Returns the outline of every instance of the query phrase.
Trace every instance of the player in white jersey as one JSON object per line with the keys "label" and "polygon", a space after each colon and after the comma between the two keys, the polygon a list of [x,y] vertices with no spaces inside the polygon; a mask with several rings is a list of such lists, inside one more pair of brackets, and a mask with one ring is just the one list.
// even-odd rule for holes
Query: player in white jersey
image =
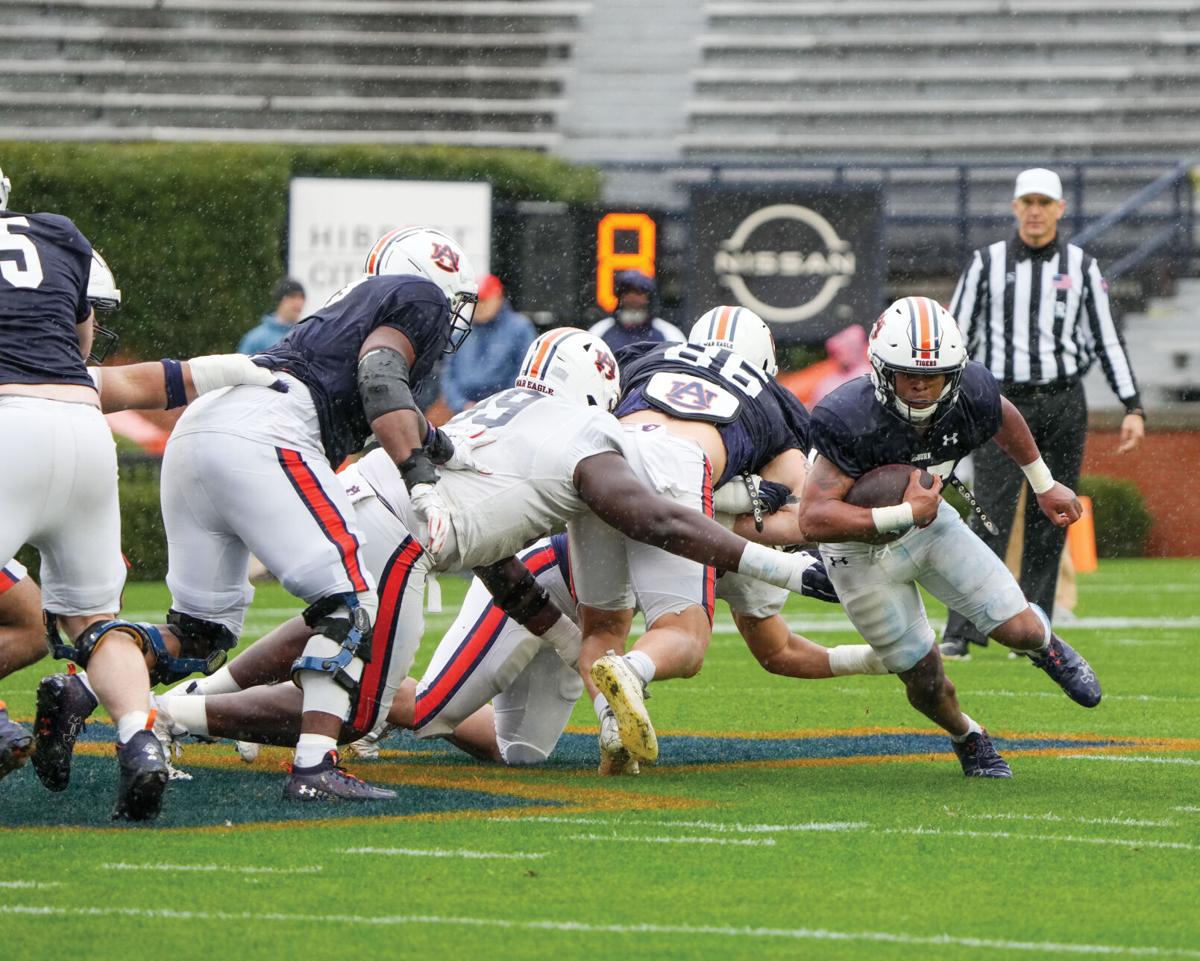
{"label": "player in white jersey", "polygon": [[[380,653],[365,670],[358,701],[342,733],[342,742],[357,740],[385,717],[396,690],[406,675],[422,629],[421,586],[428,571],[472,566],[506,612],[571,659],[579,634],[513,554],[521,545],[590,509],[632,536],[691,555],[700,562],[756,574],[799,591],[811,560],[787,557],[749,543],[648,489],[627,460],[629,439],[608,412],[618,393],[617,367],[611,353],[599,338],[568,327],[543,335],[531,347],[516,388],[496,395],[453,420],[447,429],[462,443],[474,444],[475,472],[444,473],[438,487],[451,519],[443,548],[434,555],[427,549],[430,533],[389,461],[373,453],[340,475],[365,536],[365,564],[380,577],[381,606],[373,648]],[[287,684],[208,696],[204,679],[159,701],[176,722],[190,733],[269,743],[291,743],[296,738],[296,692]],[[221,685],[261,685],[277,679],[303,629],[293,621],[252,647],[221,672]]]}

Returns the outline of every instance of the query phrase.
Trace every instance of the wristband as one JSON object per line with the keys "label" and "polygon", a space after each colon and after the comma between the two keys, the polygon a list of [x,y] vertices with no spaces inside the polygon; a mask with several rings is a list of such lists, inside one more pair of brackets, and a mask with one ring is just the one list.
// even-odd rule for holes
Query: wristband
{"label": "wristband", "polygon": [[1048,491],[1054,486],[1055,482],[1049,469],[1041,457],[1035,461],[1021,468],[1035,493],[1039,495]]}
{"label": "wristband", "polygon": [[873,508],[871,511],[876,530],[882,533],[890,533],[909,530],[915,523],[911,503],[905,501],[897,505]]}
{"label": "wristband", "polygon": [[788,588],[794,567],[791,555],[784,554],[764,545],[748,542],[738,564],[737,573],[780,587]]}
{"label": "wristband", "polygon": [[580,628],[565,615],[561,615],[541,636],[541,639],[551,644],[564,661],[572,664],[578,659],[582,636]]}
{"label": "wristband", "polygon": [[161,362],[164,369],[166,400],[165,410],[188,405],[181,363],[173,359],[163,358]]}

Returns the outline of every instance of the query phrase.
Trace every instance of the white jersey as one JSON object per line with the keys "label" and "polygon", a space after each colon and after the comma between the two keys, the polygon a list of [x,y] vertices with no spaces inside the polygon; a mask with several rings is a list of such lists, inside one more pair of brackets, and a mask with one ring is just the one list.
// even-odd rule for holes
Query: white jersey
{"label": "white jersey", "polygon": [[[455,418],[445,428],[452,433],[486,428],[495,438],[494,443],[476,449],[473,456],[492,473],[484,474],[473,471],[441,471],[437,489],[450,514],[454,537],[436,566],[443,570],[487,565],[515,553],[525,545],[586,510],[574,486],[574,470],[583,459],[609,451],[624,454],[622,426],[607,411],[516,387],[493,395]],[[375,450],[356,464],[359,474],[394,511],[408,530],[421,540],[426,531],[409,504],[403,480],[385,450]]]}

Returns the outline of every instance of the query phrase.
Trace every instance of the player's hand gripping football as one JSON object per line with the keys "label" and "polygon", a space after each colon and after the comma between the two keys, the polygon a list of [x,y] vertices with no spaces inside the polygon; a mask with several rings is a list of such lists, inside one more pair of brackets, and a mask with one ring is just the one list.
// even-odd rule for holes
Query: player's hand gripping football
{"label": "player's hand gripping football", "polygon": [[1055,482],[1054,486],[1037,496],[1039,506],[1047,518],[1058,527],[1066,527],[1078,520],[1082,513],[1082,507],[1074,492],[1061,483]]}
{"label": "player's hand gripping football", "polygon": [[237,354],[218,354],[192,358],[186,362],[190,372],[197,396],[224,387],[243,385],[263,386],[282,392],[288,392],[287,384],[277,378],[274,372],[254,364],[248,356]]}
{"label": "player's hand gripping football", "polygon": [[943,486],[942,478],[936,475],[927,475],[932,477],[932,484],[928,488],[922,485],[922,470],[914,469],[911,474],[902,500],[911,503],[915,527],[924,528],[930,525],[936,517],[941,499],[940,492]]}
{"label": "player's hand gripping football", "polygon": [[411,504],[426,523],[429,531],[428,542],[424,545],[430,553],[436,556],[443,550],[450,530],[449,513],[434,484],[417,484],[412,489],[410,495]]}

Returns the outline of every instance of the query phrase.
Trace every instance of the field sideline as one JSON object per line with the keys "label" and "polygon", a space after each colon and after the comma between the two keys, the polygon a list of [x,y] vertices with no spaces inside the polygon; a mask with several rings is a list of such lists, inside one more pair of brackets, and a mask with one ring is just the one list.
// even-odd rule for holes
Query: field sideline
{"label": "field sideline", "polygon": [[[908,707],[898,682],[888,677],[799,682],[769,676],[749,656],[722,606],[705,670],[695,679],[654,685],[650,709],[660,733],[663,761],[637,778],[597,779],[591,705],[578,705],[570,732],[545,769],[507,771],[471,762],[436,742],[390,738],[380,761],[351,764],[356,773],[399,790],[398,800],[365,810],[287,806],[278,800],[286,752],[271,750],[245,766],[228,745],[188,745],[177,763],[195,778],[170,784],[163,817],[154,827],[110,825],[115,778],[109,727],[95,723],[79,750],[71,787],[60,796],[44,793],[29,767],[0,782],[0,960],[9,961],[80,955],[92,960],[297,957],[686,958],[932,959],[1080,957],[1200,959],[1200,723],[1200,674],[1193,650],[1200,622],[1200,560],[1105,561],[1098,573],[1082,578],[1078,621],[1059,630],[1090,658],[1105,687],[1105,701],[1092,712],[1073,705],[1038,671],[991,648],[948,668],[965,709],[989,728],[1016,773],[1012,782],[967,781],[933,727]],[[787,611],[796,628],[827,645],[854,640],[839,609],[805,600]],[[261,587],[246,630],[254,637],[300,607],[281,590]],[[46,661],[0,684],[14,718],[31,717],[36,675],[62,666]],[[167,604],[163,585],[141,584],[126,591],[126,616],[157,620]],[[451,615],[431,615],[420,667]],[[456,605],[465,581],[442,580],[447,607]]]}

